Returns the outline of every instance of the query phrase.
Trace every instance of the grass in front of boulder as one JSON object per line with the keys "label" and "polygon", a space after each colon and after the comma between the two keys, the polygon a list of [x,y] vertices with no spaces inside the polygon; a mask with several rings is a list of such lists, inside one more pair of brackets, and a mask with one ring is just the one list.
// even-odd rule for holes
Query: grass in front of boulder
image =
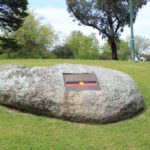
{"label": "grass in front of boulder", "polygon": [[13,64],[31,66],[45,66],[62,63],[82,64],[100,66],[114,69],[122,71],[132,76],[132,77],[140,88],[144,96],[147,109],[142,113],[132,119],[127,120],[116,123],[104,125],[93,125],[78,123],[74,123],[57,119],[42,116],[38,116],[13,110],[0,106],[0,150],[149,150],[150,148],[150,83],[150,63],[139,63],[115,61],[110,61],[76,60],[32,60],[0,60],[0,65]]}

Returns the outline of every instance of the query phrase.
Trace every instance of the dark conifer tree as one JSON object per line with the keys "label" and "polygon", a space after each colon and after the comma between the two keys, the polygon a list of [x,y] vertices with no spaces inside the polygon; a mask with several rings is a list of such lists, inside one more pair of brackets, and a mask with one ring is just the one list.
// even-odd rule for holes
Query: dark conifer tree
{"label": "dark conifer tree", "polygon": [[[4,31],[14,31],[18,29],[22,24],[24,19],[27,15],[26,9],[27,10],[28,1],[26,0],[0,0],[0,28],[1,32]],[[8,39],[0,36],[0,40],[2,41],[2,46],[6,48],[9,47],[13,47],[18,46],[14,43],[16,42],[12,39]]]}

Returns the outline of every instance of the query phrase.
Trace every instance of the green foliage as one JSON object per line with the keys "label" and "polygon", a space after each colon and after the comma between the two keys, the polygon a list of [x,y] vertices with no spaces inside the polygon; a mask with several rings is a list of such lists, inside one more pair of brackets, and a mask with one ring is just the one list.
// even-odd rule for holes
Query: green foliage
{"label": "green foliage", "polygon": [[88,36],[84,35],[82,32],[78,31],[73,31],[67,39],[66,42],[69,47],[70,47],[74,54],[74,57],[77,59],[98,59],[99,55],[99,43],[97,39],[96,38],[95,34],[92,34]]}
{"label": "green foliage", "polygon": [[0,60],[3,59],[7,59],[8,58],[8,54],[4,53],[2,54],[0,54]]}
{"label": "green foliage", "polygon": [[67,44],[66,43],[63,45],[56,46],[52,52],[58,57],[56,58],[63,58],[68,59],[76,57],[74,56],[74,52],[71,47]]}
{"label": "green foliage", "polygon": [[[27,9],[28,1],[26,0],[1,0],[0,3],[0,25],[1,33],[5,31],[15,31],[19,28],[20,28],[23,22],[25,17],[28,15],[26,11]],[[11,38],[9,39],[8,37],[6,38],[1,35],[0,38],[0,46],[4,48],[2,49],[11,48],[17,47],[16,41],[15,40]]]}
{"label": "green foliage", "polygon": [[118,49],[118,55],[120,60],[129,60],[131,56],[129,55],[131,55],[130,52],[130,48],[128,42],[124,41],[125,40],[121,40],[117,43]]}
{"label": "green foliage", "polygon": [[146,110],[134,118],[116,123],[105,125],[93,125],[78,123],[74,123],[48,117],[37,116],[26,113],[23,113],[0,106],[0,149],[3,150],[149,150],[150,146],[150,94],[150,74],[150,63],[147,62],[137,63],[121,61],[116,62],[114,61],[84,60],[60,60],[62,59],[54,60],[41,60],[1,60],[0,64],[12,64],[32,66],[48,66],[54,64],[67,63],[82,64],[98,66],[105,67],[122,71],[129,74],[133,78],[143,94],[145,100]]}
{"label": "green foliage", "polygon": [[78,31],[72,31],[72,32],[67,38],[64,43],[64,44],[56,46],[53,51],[54,54],[59,58],[65,58],[86,59],[98,59],[99,57],[99,43],[97,39],[96,38],[95,34],[92,34],[88,36],[84,35],[82,32]]}
{"label": "green foliage", "polygon": [[[119,40],[117,43],[118,55],[120,60],[126,60],[130,59],[130,54],[128,42],[127,42],[123,40]],[[100,59],[109,60],[113,59],[111,57],[111,49],[109,45],[107,44],[109,43],[105,43],[102,50],[100,57]]]}
{"label": "green foliage", "polygon": [[[66,0],[68,8],[69,13],[82,24],[95,28],[99,31],[103,38],[106,38],[109,43],[111,46],[112,54],[112,58],[116,60],[118,59],[116,43],[116,39],[118,39],[120,35],[123,31],[124,27],[130,23],[129,3],[129,0],[80,0]],[[139,0],[133,0],[133,21],[135,21],[137,13],[142,6],[146,4],[149,0],[143,0],[137,1]]]}
{"label": "green foliage", "polygon": [[144,54],[143,56],[145,59],[145,61],[150,61],[150,54]]}
{"label": "green foliage", "polygon": [[[17,44],[19,47],[17,51],[15,53],[14,49],[9,50],[9,57],[12,58],[47,58],[50,52],[49,53],[50,48],[52,48],[55,38],[56,40],[56,35],[53,29],[50,25],[44,25],[39,21],[41,20],[35,19],[35,18],[33,14],[30,14],[25,20],[22,27],[15,32],[8,34],[9,39],[10,37],[16,40]],[[16,47],[15,49],[17,49]]]}
{"label": "green foliage", "polygon": [[56,59],[57,57],[53,52],[49,51],[45,57],[42,58],[46,59]]}
{"label": "green foliage", "polygon": [[27,16],[27,13],[26,13],[28,1],[26,0],[1,0],[0,3],[0,27],[1,29],[5,29],[10,31],[11,30],[16,30],[21,26],[23,22],[23,18]]}
{"label": "green foliage", "polygon": [[1,54],[6,53],[10,53],[11,51],[15,52],[20,48],[15,39],[11,37],[10,38],[7,34],[7,31],[6,33],[5,31],[6,35],[3,35],[3,37],[0,37],[0,44],[1,50]]}
{"label": "green foliage", "polygon": [[103,60],[111,60],[112,59],[111,54],[111,49],[109,45],[107,44],[109,43],[105,43],[103,47],[100,55],[100,59]]}

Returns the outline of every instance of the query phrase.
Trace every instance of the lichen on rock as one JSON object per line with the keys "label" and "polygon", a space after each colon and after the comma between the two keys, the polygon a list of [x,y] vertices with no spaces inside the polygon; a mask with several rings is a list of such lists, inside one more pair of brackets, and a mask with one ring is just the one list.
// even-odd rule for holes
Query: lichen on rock
{"label": "lichen on rock", "polygon": [[[72,121],[81,122],[89,122],[108,123],[130,118],[137,114],[139,112],[144,109],[144,102],[143,97],[140,91],[133,80],[130,76],[121,72],[113,70],[100,67],[89,66],[81,65],[61,64],[57,65],[48,67],[28,67],[12,65],[4,66],[0,66],[0,104],[31,112],[64,119]],[[97,77],[98,82],[100,85],[100,90],[94,90],[72,91],[66,92],[65,87],[63,73],[94,73]]]}

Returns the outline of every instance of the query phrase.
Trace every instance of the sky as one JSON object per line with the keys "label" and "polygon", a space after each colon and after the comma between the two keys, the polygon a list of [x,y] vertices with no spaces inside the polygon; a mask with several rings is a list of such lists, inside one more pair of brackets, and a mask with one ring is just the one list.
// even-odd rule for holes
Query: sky
{"label": "sky", "polygon": [[[100,44],[104,42],[99,35],[99,34],[97,30],[92,28],[93,27],[88,27],[83,25],[79,26],[78,23],[79,22],[74,22],[72,17],[70,17],[68,12],[67,11],[66,1],[64,0],[28,0],[29,4],[29,8],[35,12],[37,16],[39,16],[43,18],[43,22],[51,24],[57,32],[60,32],[67,36],[68,35],[69,35],[71,31],[75,30],[79,30],[83,32],[84,34],[88,35],[91,33],[96,33],[98,40],[99,38]],[[134,34],[136,35],[140,35],[146,37],[150,39],[150,12],[149,14],[150,8],[150,1],[148,4],[141,9],[138,13],[136,21],[134,25]],[[130,35],[130,30],[127,26],[121,36],[121,38],[126,39],[126,37]]]}

